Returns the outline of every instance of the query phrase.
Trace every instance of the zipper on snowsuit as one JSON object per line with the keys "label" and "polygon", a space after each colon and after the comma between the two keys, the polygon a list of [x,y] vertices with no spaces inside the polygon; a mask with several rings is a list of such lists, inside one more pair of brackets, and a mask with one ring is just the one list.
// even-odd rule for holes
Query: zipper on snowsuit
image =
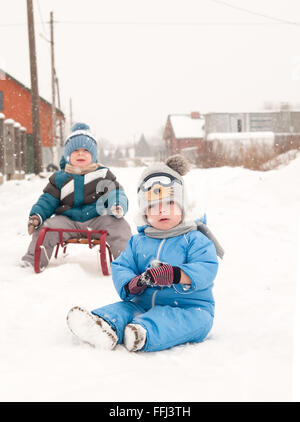
{"label": "zipper on snowsuit", "polygon": [[[159,247],[157,253],[156,259],[158,262],[162,246],[166,239],[164,239],[160,242]],[[154,307],[155,301],[155,297],[158,291],[159,290],[155,290],[152,297],[152,307]]]}

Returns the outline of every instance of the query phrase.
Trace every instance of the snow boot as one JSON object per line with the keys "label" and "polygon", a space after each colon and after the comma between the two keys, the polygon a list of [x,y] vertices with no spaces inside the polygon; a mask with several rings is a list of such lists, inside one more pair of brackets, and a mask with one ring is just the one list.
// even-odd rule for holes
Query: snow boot
{"label": "snow boot", "polygon": [[[34,268],[34,264],[29,261],[24,260],[20,260],[18,263],[18,266],[24,269],[25,268],[32,270],[33,272],[35,271]],[[40,270],[40,272],[44,271],[45,267],[41,267]]]}
{"label": "snow boot", "polygon": [[118,339],[117,335],[115,331],[106,321],[101,318],[78,306],[74,306],[76,307],[71,308],[67,315],[67,324],[71,332],[76,336],[82,341],[96,347],[106,350],[112,350],[116,346]]}
{"label": "snow boot", "polygon": [[24,268],[32,268],[30,269],[34,270],[34,267],[32,263],[28,261],[22,260],[21,259],[18,263],[19,267]]}
{"label": "snow boot", "polygon": [[125,327],[124,334],[124,344],[127,350],[130,351],[137,351],[141,349],[144,345],[145,344],[147,331],[139,324],[129,324]]}

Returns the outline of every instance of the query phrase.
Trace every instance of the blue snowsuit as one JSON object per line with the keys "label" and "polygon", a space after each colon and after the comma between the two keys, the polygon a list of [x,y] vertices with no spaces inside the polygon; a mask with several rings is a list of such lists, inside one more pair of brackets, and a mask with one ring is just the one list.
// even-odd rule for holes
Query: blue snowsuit
{"label": "blue snowsuit", "polygon": [[[214,300],[212,292],[213,283],[218,269],[218,260],[213,242],[200,232],[195,230],[176,236],[163,239],[151,238],[145,234],[144,230],[146,226],[138,227],[138,234],[131,236],[126,248],[112,264],[112,276],[115,287],[122,301],[93,310],[92,313],[99,316],[105,320],[116,330],[118,337],[118,343],[122,343],[125,326],[129,323],[140,324],[147,330],[147,338],[142,351],[157,351],[169,348],[187,342],[200,342],[206,337],[212,327],[214,314]],[[142,273],[148,268],[153,258],[178,267],[190,278],[192,283],[188,288],[180,284],[174,284],[162,287],[158,286],[148,288],[142,293],[137,295],[127,294],[124,286],[134,277]]]}

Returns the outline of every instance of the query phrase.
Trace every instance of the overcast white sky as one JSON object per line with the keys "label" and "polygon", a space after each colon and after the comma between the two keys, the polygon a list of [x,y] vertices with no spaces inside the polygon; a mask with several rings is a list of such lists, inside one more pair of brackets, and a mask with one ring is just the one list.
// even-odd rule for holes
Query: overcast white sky
{"label": "overcast white sky", "polygon": [[[278,101],[300,102],[300,0],[228,0],[221,2],[210,0],[46,0],[34,0],[39,86],[40,95],[51,102],[50,45],[40,34],[49,38],[49,23],[50,11],[54,11],[55,27],[55,53],[56,69],[60,84],[62,108],[68,118],[69,112],[69,99],[72,98],[74,120],[87,122],[96,136],[106,138],[113,142],[131,142],[138,140],[142,132],[149,137],[165,124],[168,113],[188,113],[195,110],[205,113],[212,111],[248,111],[261,109],[265,101]],[[30,87],[30,76],[26,0],[11,0],[0,7],[0,66],[13,76]],[[224,3],[287,21],[299,23],[290,25],[228,7]]]}

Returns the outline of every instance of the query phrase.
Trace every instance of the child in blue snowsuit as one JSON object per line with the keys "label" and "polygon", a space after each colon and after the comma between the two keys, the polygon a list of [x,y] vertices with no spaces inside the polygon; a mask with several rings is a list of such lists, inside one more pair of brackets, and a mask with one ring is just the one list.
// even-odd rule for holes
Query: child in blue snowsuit
{"label": "child in blue snowsuit", "polygon": [[187,210],[185,208],[183,175],[188,171],[187,163],[180,155],[170,157],[165,163],[154,164],[145,170],[138,185],[138,198],[145,224],[138,228],[138,234],[133,235],[129,241],[126,248],[112,264],[112,276],[115,287],[122,301],[101,307],[90,312],[78,306],[72,307],[67,316],[67,322],[71,331],[83,341],[102,348],[111,349],[122,342],[129,351],[141,350],[147,352],[163,350],[186,342],[200,342],[205,339],[212,327],[214,315],[214,300],[212,290],[218,267],[218,259],[214,243],[197,229],[197,223],[186,219]]}

